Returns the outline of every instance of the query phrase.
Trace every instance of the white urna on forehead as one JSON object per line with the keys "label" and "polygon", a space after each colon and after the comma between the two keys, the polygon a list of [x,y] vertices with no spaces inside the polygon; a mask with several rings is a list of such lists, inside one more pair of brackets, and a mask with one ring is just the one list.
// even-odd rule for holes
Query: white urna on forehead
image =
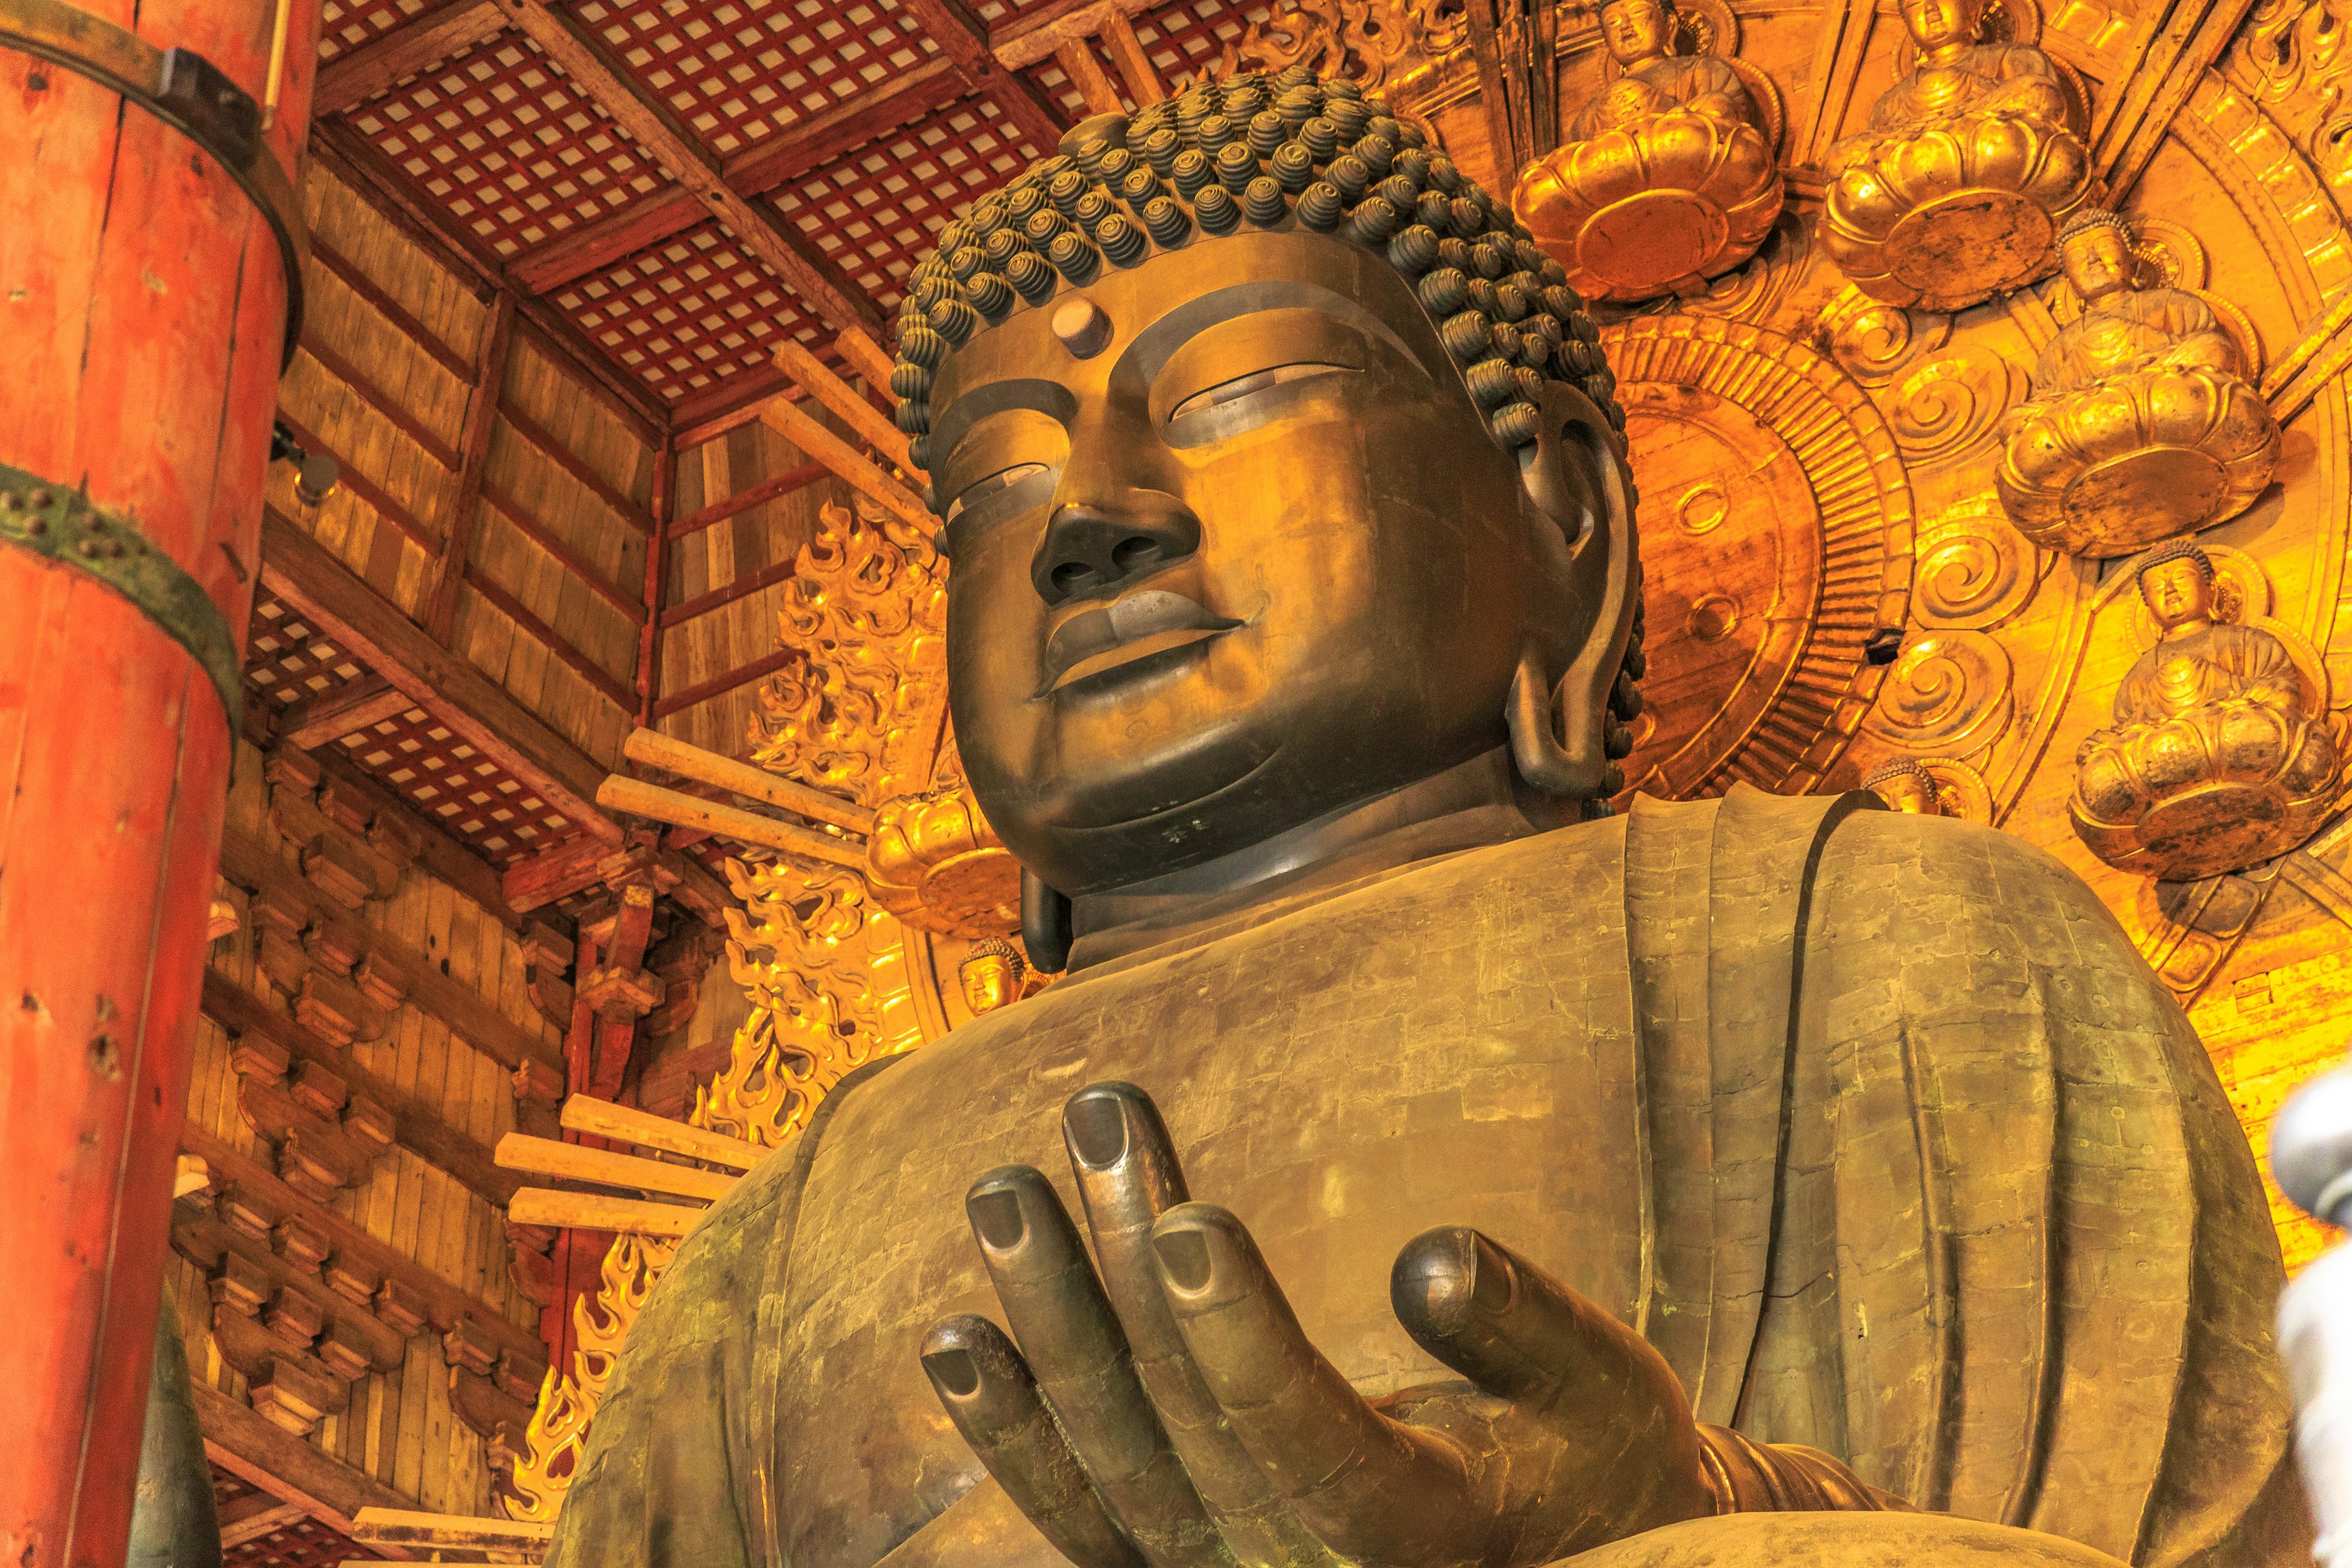
{"label": "white urna on forehead", "polygon": [[899,355],[890,381],[915,465],[927,468],[930,385],[946,358],[985,329],[1095,280],[1106,268],[1135,268],[1155,253],[1239,232],[1307,228],[1381,251],[1415,290],[1498,443],[1515,448],[1536,439],[1541,384],[1557,379],[1591,397],[1622,439],[1623,419],[1596,331],[1561,268],[1538,249],[1529,233],[1413,126],[1389,116],[1381,100],[1299,66],[1271,77],[1253,74],[1202,84],[1129,117],[1098,115],[1064,139],[1068,153],[1044,160],[941,232],[939,249],[916,267],[898,323]]}

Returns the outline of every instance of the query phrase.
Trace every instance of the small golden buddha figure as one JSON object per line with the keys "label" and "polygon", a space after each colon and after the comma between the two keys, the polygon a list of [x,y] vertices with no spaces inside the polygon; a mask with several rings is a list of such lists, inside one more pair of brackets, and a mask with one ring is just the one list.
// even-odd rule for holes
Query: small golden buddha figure
{"label": "small golden buddha figure", "polygon": [[1606,46],[1621,75],[1583,105],[1570,121],[1563,145],[1524,171],[1513,196],[1513,209],[1587,298],[1630,300],[1702,290],[1705,281],[1740,266],[1758,249],[1782,207],[1783,187],[1765,112],[1731,63],[1710,54],[1674,55],[1676,16],[1668,0],[1609,0],[1600,17]]}
{"label": "small golden buddha figure", "polygon": [[2139,286],[2133,231],[2120,216],[2093,208],[2071,218],[2060,239],[2061,264],[2084,309],[2041,352],[2033,375],[2033,399],[2011,412],[1996,483],[2004,509],[2021,531],[2043,547],[2099,558],[2121,554],[2235,516],[2269,483],[2280,447],[2280,429],[2267,403],[2251,387],[2239,345],[2204,300],[2179,289]]}
{"label": "small golden buddha figure", "polygon": [[2082,198],[2088,178],[2088,155],[2065,88],[2048,56],[2027,45],[1979,42],[1986,0],[1901,0],[1901,16],[1917,50],[1916,65],[1876,100],[1866,129],[1834,144],[1826,162],[1825,246],[1846,276],[1865,293],[1894,305],[1947,311],[1963,309],[2045,274],[2057,222]]}
{"label": "small golden buddha figure", "polygon": [[2077,754],[2077,782],[2070,811],[2076,831],[2098,857],[2116,868],[2177,882],[2241,869],[2292,848],[2314,831],[2336,797],[2342,752],[2321,691],[2279,637],[2259,628],[2216,622],[2213,606],[2214,567],[2206,552],[2185,541],[2161,548],[2140,571],[2137,586],[2161,631],[2158,642],[2135,663],[2116,693],[2113,725],[2087,736]]}
{"label": "small golden buddha figure", "polygon": [[1932,773],[1914,758],[1898,758],[1881,764],[1864,778],[1862,787],[1878,795],[1890,810],[1918,816],[1944,816],[1937,782]]}
{"label": "small golden buddha figure", "polygon": [[1071,131],[1062,151],[953,222],[911,276],[892,382],[943,529],[948,703],[972,793],[1022,870],[1021,940],[1053,987],[845,1077],[803,1131],[706,1213],[632,1328],[555,1529],[546,1568],[1748,1568],[1825,1562],[1926,1568],[2258,1568],[2309,1551],[2268,1312],[2284,1274],[2252,1155],[2195,1032],[2086,886],[2022,840],[1965,821],[1885,810],[1868,794],[1635,801],[1613,813],[1647,661],[1624,410],[1565,276],[1450,159],[1350,85],[1297,70],[1234,78]]}
{"label": "small golden buddha figure", "polygon": [[976,1018],[1018,1000],[1026,994],[1029,968],[1019,946],[1002,938],[987,937],[977,940],[958,967],[959,986],[969,1011]]}

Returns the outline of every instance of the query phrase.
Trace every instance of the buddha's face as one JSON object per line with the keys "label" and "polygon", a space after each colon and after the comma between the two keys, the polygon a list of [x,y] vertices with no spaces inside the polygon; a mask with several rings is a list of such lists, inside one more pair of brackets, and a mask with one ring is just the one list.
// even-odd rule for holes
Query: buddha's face
{"label": "buddha's face", "polygon": [[2103,224],[2084,229],[2069,238],[2062,248],[2061,262],[2069,282],[2084,302],[2092,302],[2129,286],[2134,259],[2127,237],[2116,227]]}
{"label": "buddha's face", "polygon": [[979,953],[966,959],[957,971],[965,1004],[975,1018],[1004,1005],[1012,996],[1014,982],[1010,963],[1003,954]]}
{"label": "buddha's face", "polygon": [[1931,54],[1968,46],[1975,41],[1980,26],[1983,8],[1982,0],[1901,0],[1901,17],[1921,52]]}
{"label": "buddha's face", "polygon": [[1613,0],[1602,9],[1601,21],[1606,45],[1614,59],[1622,66],[1631,66],[1665,54],[1671,35],[1671,14],[1656,0]]}
{"label": "buddha's face", "polygon": [[1916,774],[1906,772],[1882,779],[1871,787],[1891,809],[1902,813],[1918,815],[1939,815],[1939,806],[1933,786]]}
{"label": "buddha's face", "polygon": [[[1518,460],[1496,445],[1410,288],[1381,258],[1339,240],[1294,230],[1197,240],[984,330],[944,363],[932,391],[931,479],[951,562],[947,635],[952,719],[972,789],[1008,847],[1051,886],[1069,895],[1122,887],[1236,849],[1503,745],[1510,680],[1532,619],[1572,647],[1583,640],[1559,526],[1530,500]],[[1054,331],[1085,316],[1091,302],[1102,346],[1083,356]],[[1579,448],[1575,483],[1598,487],[1601,455]]]}
{"label": "buddha's face", "polygon": [[2165,628],[2210,618],[2210,586],[2194,559],[2183,556],[2166,561],[2143,571],[2138,579],[2138,588],[2153,617]]}

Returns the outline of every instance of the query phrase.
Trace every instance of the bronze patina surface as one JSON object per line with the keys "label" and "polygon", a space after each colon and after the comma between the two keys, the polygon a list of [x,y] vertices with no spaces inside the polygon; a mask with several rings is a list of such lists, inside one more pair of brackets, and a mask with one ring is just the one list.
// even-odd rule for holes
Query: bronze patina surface
{"label": "bronze patina surface", "polygon": [[2193,1031],[2089,889],[2047,856],[1993,830],[1846,795],[1782,799],[1753,791],[1602,817],[1642,668],[1637,566],[1613,387],[1558,269],[1378,107],[1293,73],[1073,133],[1071,162],[1031,175],[919,272],[900,371],[951,555],[949,659],[957,741],[987,820],[1029,869],[1024,929],[1071,973],[1045,992],[852,1076],[689,1237],[636,1324],[562,1515],[551,1563],[735,1567],[1543,1563],[1591,1549],[1644,1562],[2284,1562],[2305,1534],[2266,1321],[2280,1270],[2252,1159]]}

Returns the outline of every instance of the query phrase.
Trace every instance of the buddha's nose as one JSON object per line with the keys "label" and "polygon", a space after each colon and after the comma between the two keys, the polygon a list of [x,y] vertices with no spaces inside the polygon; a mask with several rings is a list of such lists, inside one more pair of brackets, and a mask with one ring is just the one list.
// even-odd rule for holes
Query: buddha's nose
{"label": "buddha's nose", "polygon": [[1117,509],[1071,501],[1056,507],[1033,560],[1033,581],[1041,598],[1049,605],[1118,592],[1122,584],[1194,554],[1201,545],[1199,520],[1171,496],[1140,491]]}

